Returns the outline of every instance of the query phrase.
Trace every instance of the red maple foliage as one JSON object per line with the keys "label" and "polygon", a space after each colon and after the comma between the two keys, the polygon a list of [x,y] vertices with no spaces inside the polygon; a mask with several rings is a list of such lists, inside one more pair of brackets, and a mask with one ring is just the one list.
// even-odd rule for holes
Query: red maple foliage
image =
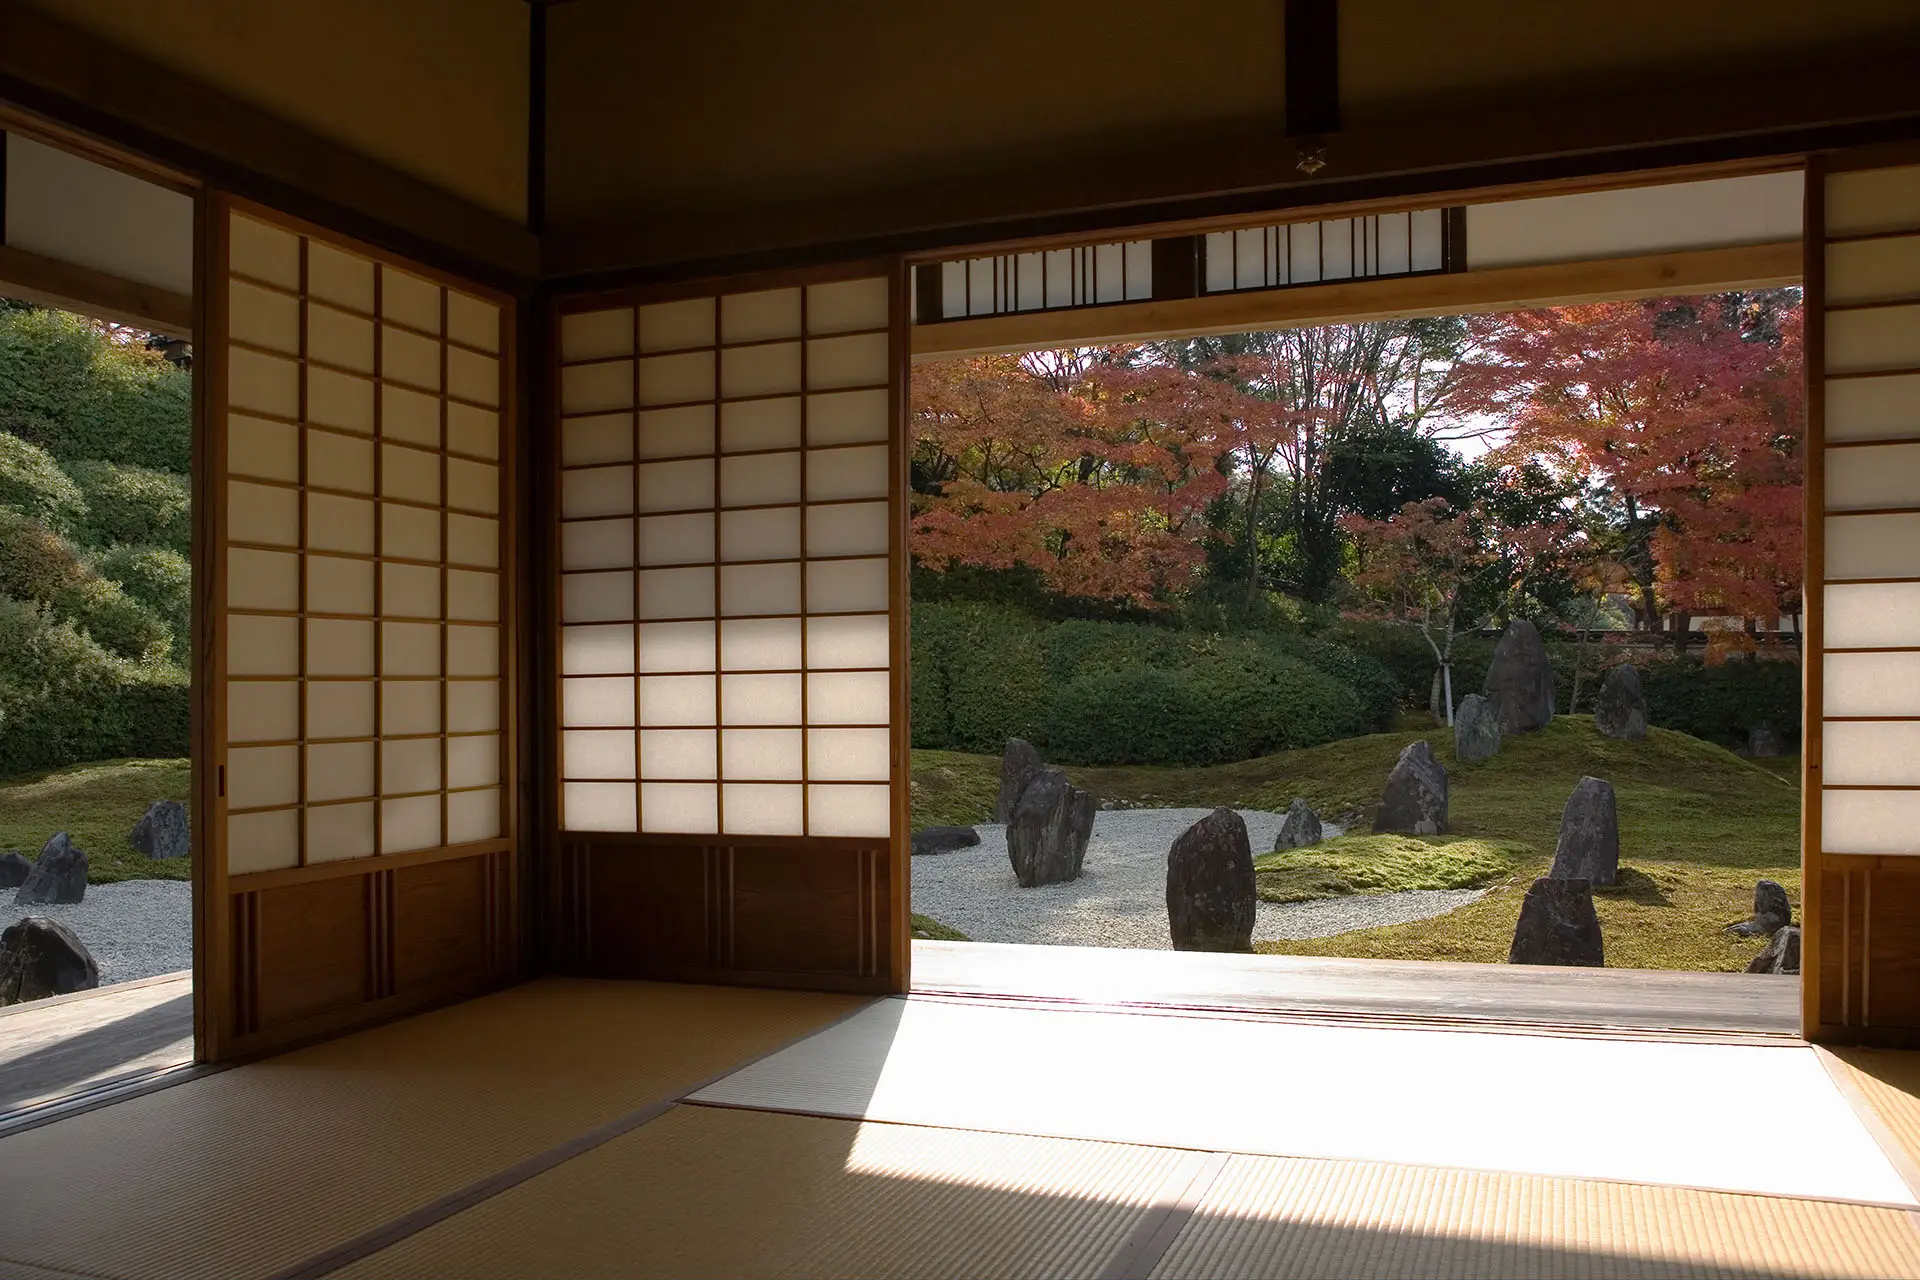
{"label": "red maple foliage", "polygon": [[1805,407],[1801,369],[1801,309],[1797,297],[1759,316],[1753,294],[1615,302],[1475,317],[1471,327],[1482,357],[1465,374],[1460,404],[1503,421],[1511,434],[1494,461],[1533,459],[1595,490],[1601,503],[1618,506],[1615,558],[1635,586],[1640,625],[1653,629],[1668,610],[1764,620],[1798,612],[1802,582],[1801,477]]}

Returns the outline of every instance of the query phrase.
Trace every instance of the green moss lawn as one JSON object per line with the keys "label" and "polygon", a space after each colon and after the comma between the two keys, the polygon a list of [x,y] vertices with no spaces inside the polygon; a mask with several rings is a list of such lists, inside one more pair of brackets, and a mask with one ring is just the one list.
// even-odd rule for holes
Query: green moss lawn
{"label": "green moss lawn", "polygon": [[89,763],[40,774],[22,775],[0,783],[0,850],[18,850],[36,859],[46,840],[62,829],[89,855],[89,882],[105,883],[128,879],[190,879],[190,859],[150,860],[137,853],[129,842],[130,832],[154,800],[171,799],[187,804],[190,786],[189,762],[183,759],[124,759]]}
{"label": "green moss lawn", "polygon": [[[1349,836],[1310,849],[1258,858],[1262,896],[1277,901],[1404,889],[1491,886],[1487,897],[1442,917],[1315,940],[1259,944],[1262,952],[1503,962],[1524,889],[1550,865],[1565,799],[1582,775],[1605,778],[1617,789],[1622,846],[1620,883],[1595,894],[1610,967],[1739,971],[1765,943],[1726,935],[1722,927],[1748,915],[1756,879],[1775,879],[1799,902],[1797,760],[1750,762],[1692,736],[1655,728],[1638,744],[1600,736],[1589,717],[1562,716],[1545,730],[1508,737],[1496,758],[1478,765],[1459,765],[1446,729],[1404,729],[1228,765],[1202,768],[1066,768],[1071,780],[1109,802],[1130,807],[1236,807],[1283,811],[1294,795],[1304,796],[1326,819],[1369,809],[1402,747],[1424,736],[1450,775],[1450,835],[1440,838]],[[998,781],[998,757],[936,751],[913,752],[913,825],[987,822]]]}

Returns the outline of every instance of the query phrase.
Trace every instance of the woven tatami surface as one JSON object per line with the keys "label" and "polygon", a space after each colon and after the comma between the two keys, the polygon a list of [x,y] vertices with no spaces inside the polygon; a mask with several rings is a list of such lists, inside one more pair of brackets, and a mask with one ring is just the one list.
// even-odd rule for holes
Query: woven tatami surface
{"label": "woven tatami surface", "polygon": [[288,1055],[206,1077],[0,1139],[0,1275],[17,1263],[106,1278],[267,1276],[313,1257],[434,1201],[825,1024],[861,1003],[857,998],[757,990],[561,980],[535,983]]}

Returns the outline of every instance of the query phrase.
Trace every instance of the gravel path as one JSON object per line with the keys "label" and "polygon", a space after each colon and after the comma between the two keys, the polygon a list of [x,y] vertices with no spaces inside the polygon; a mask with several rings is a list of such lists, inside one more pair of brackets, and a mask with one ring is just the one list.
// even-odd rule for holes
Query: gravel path
{"label": "gravel path", "polygon": [[[1165,898],[1167,851],[1178,834],[1211,811],[1198,808],[1099,811],[1096,817],[1081,878],[1071,883],[1023,890],[1017,886],[1007,856],[1003,826],[979,824],[979,846],[912,859],[912,909],[968,935],[974,941],[1170,949]],[[1439,916],[1477,899],[1485,889],[1408,891],[1392,894],[1342,897],[1297,904],[1258,903],[1254,935],[1256,941],[1313,938]],[[1284,814],[1241,809],[1256,856],[1271,849]],[[1325,824],[1328,837],[1340,834],[1337,826]]]}
{"label": "gravel path", "polygon": [[88,949],[100,968],[100,986],[191,968],[191,883],[183,881],[135,880],[104,884],[89,884],[82,903],[14,906],[10,889],[0,901],[0,925],[9,924],[28,914],[57,918],[67,925]]}

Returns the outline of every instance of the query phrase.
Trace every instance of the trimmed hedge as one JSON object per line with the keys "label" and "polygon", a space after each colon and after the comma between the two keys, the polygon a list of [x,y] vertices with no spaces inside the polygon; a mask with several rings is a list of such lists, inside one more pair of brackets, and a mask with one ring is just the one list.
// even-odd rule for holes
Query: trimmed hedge
{"label": "trimmed hedge", "polygon": [[0,505],[12,509],[57,531],[65,532],[75,527],[87,514],[88,506],[81,488],[47,451],[19,437],[0,431]]}
{"label": "trimmed hedge", "polygon": [[176,757],[188,754],[190,706],[187,672],[166,663],[135,663],[113,656],[68,621],[56,619],[43,607],[0,597],[0,777],[92,760],[125,757]]}
{"label": "trimmed hedge", "polygon": [[1796,662],[1739,657],[1710,667],[1697,658],[1670,658],[1639,664],[1651,723],[1735,749],[1746,747],[1751,729],[1768,723],[1785,751],[1797,751],[1802,729],[1802,683],[1800,666]]}
{"label": "trimmed hedge", "polygon": [[191,471],[191,375],[169,363],[157,352],[113,341],[85,318],[54,310],[0,311],[0,432],[9,432],[43,448],[62,463],[98,459],[184,475]]}
{"label": "trimmed hedge", "polygon": [[161,546],[184,554],[190,551],[192,527],[190,482],[184,475],[96,460],[82,460],[68,464],[66,470],[85,498],[85,516],[76,523],[75,540],[92,547],[131,546]]}
{"label": "trimmed hedge", "polygon": [[998,753],[1009,736],[1026,737],[1065,763],[1220,763],[1386,728],[1393,714],[1393,676],[1373,659],[1296,636],[1222,636],[1133,623],[1074,620],[1048,625],[1005,605],[955,602],[915,605],[911,648],[913,739],[915,747]]}

